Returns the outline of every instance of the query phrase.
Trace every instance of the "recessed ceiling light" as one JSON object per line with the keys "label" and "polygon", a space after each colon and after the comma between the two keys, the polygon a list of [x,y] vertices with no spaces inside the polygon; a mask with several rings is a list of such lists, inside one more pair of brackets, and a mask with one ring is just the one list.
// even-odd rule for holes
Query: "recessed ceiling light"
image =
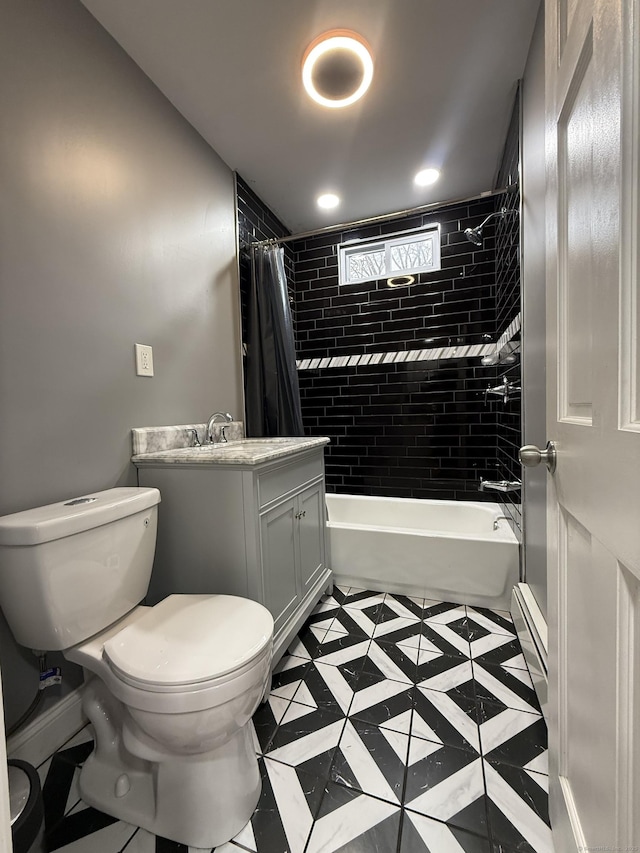
{"label": "recessed ceiling light", "polygon": [[321,208],[326,209],[330,209],[334,208],[338,206],[340,202],[340,198],[336,194],[332,193],[326,193],[319,196],[316,200],[317,205]]}
{"label": "recessed ceiling light", "polygon": [[428,186],[436,182],[440,176],[440,170],[433,168],[428,168],[418,172],[414,178],[414,183],[419,186]]}
{"label": "recessed ceiling light", "polygon": [[303,84],[310,97],[318,103],[329,108],[339,108],[349,106],[361,98],[369,88],[373,75],[373,62],[369,47],[361,36],[349,30],[334,30],[317,37],[308,47],[303,58],[302,74]]}

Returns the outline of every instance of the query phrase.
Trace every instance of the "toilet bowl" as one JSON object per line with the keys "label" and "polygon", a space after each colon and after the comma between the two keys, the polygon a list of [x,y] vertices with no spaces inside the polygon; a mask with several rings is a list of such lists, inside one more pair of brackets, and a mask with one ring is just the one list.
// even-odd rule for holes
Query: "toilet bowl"
{"label": "toilet bowl", "polygon": [[[251,719],[269,683],[274,619],[261,604],[247,599],[221,595],[172,595],[152,607],[138,605],[147,590],[155,541],[158,492],[154,489],[114,489],[71,502],[0,518],[0,601],[16,639],[32,648],[61,649],[66,658],[84,668],[83,709],[95,729],[95,748],[80,771],[80,792],[84,802],[123,820],[190,847],[213,848],[231,839],[247,823],[257,803],[261,787]],[[103,609],[97,605],[97,583],[105,597]],[[31,607],[21,597],[30,590]]]}
{"label": "toilet bowl", "polygon": [[251,720],[267,686],[270,670],[273,623],[269,612],[256,602],[230,596],[173,595],[151,608],[140,606],[108,630],[64,652],[65,658],[84,667],[87,676],[82,708],[94,726],[97,747],[83,767],[79,782],[81,795],[87,803],[152,832],[195,847],[213,847],[235,836],[248,821],[261,793]]}

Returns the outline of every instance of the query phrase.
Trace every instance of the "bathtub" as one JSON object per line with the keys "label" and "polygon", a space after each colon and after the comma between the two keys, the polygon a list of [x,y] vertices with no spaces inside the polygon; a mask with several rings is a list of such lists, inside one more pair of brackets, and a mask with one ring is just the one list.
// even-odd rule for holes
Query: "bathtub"
{"label": "bathtub", "polygon": [[494,520],[504,514],[499,504],[449,501],[406,499],[327,494],[327,505],[331,567],[337,584],[506,610],[510,609],[512,588],[519,580],[519,544],[508,522],[500,521],[494,531]]}

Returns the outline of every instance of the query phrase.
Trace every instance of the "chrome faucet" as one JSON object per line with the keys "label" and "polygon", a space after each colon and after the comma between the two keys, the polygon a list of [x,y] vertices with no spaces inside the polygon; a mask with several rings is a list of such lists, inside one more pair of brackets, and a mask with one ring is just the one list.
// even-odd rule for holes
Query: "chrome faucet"
{"label": "chrome faucet", "polygon": [[494,490],[492,491],[506,492],[519,491],[521,488],[521,482],[517,481],[506,481],[508,480],[494,481],[484,480],[480,479],[479,491]]}
{"label": "chrome faucet", "polygon": [[506,515],[502,515],[494,518],[493,523],[493,529],[494,531],[498,530],[499,525],[499,521],[504,520],[508,521],[509,523],[509,519]]}
{"label": "chrome faucet", "polygon": [[[216,419],[221,418],[225,423],[229,423],[233,421],[233,417],[230,413],[214,412],[209,419],[207,424],[205,442],[207,444],[213,444],[214,442],[213,427],[216,421]],[[226,441],[226,437],[223,433],[223,440]]]}
{"label": "chrome faucet", "polygon": [[506,375],[503,375],[501,384],[494,387],[487,386],[484,393],[484,402],[487,403],[489,394],[494,394],[502,397],[503,403],[507,403],[510,397],[513,393],[521,391],[521,386],[518,386],[513,383],[508,382]]}

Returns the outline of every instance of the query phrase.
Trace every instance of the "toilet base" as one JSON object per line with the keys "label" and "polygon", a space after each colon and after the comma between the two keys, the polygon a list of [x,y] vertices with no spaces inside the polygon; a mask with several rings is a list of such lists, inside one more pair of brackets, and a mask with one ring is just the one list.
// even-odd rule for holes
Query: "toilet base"
{"label": "toilet base", "polygon": [[80,794],[86,803],[114,817],[158,835],[191,847],[211,849],[228,841],[240,832],[250,819],[261,793],[261,779],[253,742],[253,725],[251,721],[237,731],[221,746],[210,752],[196,755],[168,756],[166,760],[149,761],[132,754],[123,743],[122,714],[124,710],[118,701],[106,696],[99,681],[93,680],[84,691],[103,695],[90,697],[85,693],[85,709],[96,730],[96,746],[84,764],[79,778]]}
{"label": "toilet base", "polygon": [[250,726],[246,726],[221,748],[212,754],[150,765],[144,770],[119,762],[103,761],[95,751],[88,758],[81,772],[79,783],[81,796],[86,803],[119,819],[188,846],[211,849],[233,838],[249,821],[260,797],[261,783],[257,760],[251,740]]}

